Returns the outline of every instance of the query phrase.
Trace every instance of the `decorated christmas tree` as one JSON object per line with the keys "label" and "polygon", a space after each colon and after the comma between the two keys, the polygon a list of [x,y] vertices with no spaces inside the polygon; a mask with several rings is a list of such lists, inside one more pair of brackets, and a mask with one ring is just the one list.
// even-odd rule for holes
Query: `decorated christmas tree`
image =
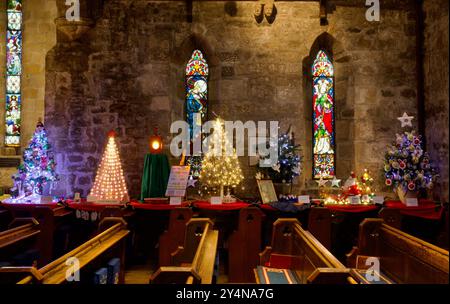
{"label": "decorated christmas tree", "polygon": [[[278,161],[270,167],[266,168],[261,168],[262,172],[275,182],[282,183],[292,183],[293,179],[300,174],[301,170],[301,161],[300,157],[298,153],[300,150],[300,145],[296,145],[293,133],[291,132],[291,128],[289,127],[288,131],[278,137]],[[270,147],[276,146],[273,143],[269,142]],[[268,156],[265,160],[269,160]]]}
{"label": "decorated christmas tree", "polygon": [[223,122],[219,119],[217,119],[214,124],[214,132],[209,136],[208,150],[205,154],[203,159],[202,168],[199,179],[203,186],[210,190],[215,191],[219,190],[220,196],[223,197],[224,191],[224,187],[235,187],[243,180],[243,176],[235,150],[230,142],[228,141]]}
{"label": "decorated christmas tree", "polygon": [[121,164],[119,153],[115,139],[116,134],[113,130],[108,133],[108,142],[95,178],[94,184],[89,195],[96,201],[115,201],[120,202],[128,199],[128,193]]}
{"label": "decorated christmas tree", "polygon": [[421,136],[412,131],[396,135],[396,140],[388,149],[385,155],[384,166],[385,184],[397,192],[401,199],[409,192],[425,191],[432,188],[437,178],[437,173],[430,163],[430,159],[428,153],[423,151]]}
{"label": "decorated christmas tree", "polygon": [[34,195],[38,197],[42,195],[49,195],[51,184],[59,178],[55,171],[56,165],[50,143],[49,143],[46,131],[42,122],[40,120],[37,124],[36,129],[28,146],[23,153],[23,162],[18,169],[18,173],[13,176],[15,187],[11,190],[15,194],[16,198]]}

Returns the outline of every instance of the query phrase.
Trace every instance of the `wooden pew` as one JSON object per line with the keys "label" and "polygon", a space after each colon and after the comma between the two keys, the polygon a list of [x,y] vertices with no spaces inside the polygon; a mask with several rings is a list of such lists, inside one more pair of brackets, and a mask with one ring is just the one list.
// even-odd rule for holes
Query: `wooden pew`
{"label": "wooden pew", "polygon": [[2,249],[18,243],[21,241],[29,239],[36,236],[41,232],[39,228],[39,223],[33,218],[19,218],[14,220],[11,224],[11,226],[15,227],[2,232],[0,232],[0,250]]}
{"label": "wooden pew", "polygon": [[380,210],[378,214],[381,219],[383,219],[386,224],[392,227],[399,229],[401,229],[402,219],[402,215],[399,209],[385,208],[385,207]]}
{"label": "wooden pew", "polygon": [[[45,206],[32,206],[16,204],[18,205],[10,206],[6,207],[11,213],[14,218],[34,218],[39,224],[40,234],[38,238],[38,242],[37,247],[39,251],[38,267],[41,267],[47,264],[55,258],[57,253],[55,253],[54,248],[55,235],[66,223],[72,212],[63,207],[59,207],[53,208]],[[66,240],[61,249],[62,253],[66,251],[68,247],[67,240]]]}
{"label": "wooden pew", "polygon": [[168,230],[164,231],[159,240],[159,266],[171,266],[171,254],[176,251],[178,247],[183,245],[185,238],[186,225],[193,215],[193,212],[191,208],[180,207],[175,209],[171,210],[170,214],[169,225]]}
{"label": "wooden pew", "polygon": [[3,231],[7,229],[8,225],[11,221],[12,220],[12,216],[8,209],[3,208],[5,207],[0,206],[0,231]]}
{"label": "wooden pew", "polygon": [[261,248],[262,222],[264,214],[259,208],[253,207],[249,207],[240,210],[239,217],[238,228],[233,232],[229,238],[228,254],[229,268],[228,274],[229,276],[229,282],[237,283],[250,282],[254,282],[254,276],[253,269],[257,266],[259,255]]}
{"label": "wooden pew", "polygon": [[[13,260],[21,255],[28,254],[26,257],[29,264],[25,266],[37,265],[43,246],[42,238],[46,236],[42,232],[42,227],[36,219],[32,218],[16,218],[9,225],[11,228],[0,233],[0,262],[5,262],[9,265],[13,265],[19,263]],[[22,265],[23,260],[19,265]]]}
{"label": "wooden pew", "polygon": [[394,282],[407,284],[424,283],[434,284],[441,283],[449,284],[449,252],[401,231],[388,225],[381,219],[365,219],[360,225],[358,244],[347,256],[347,266],[351,268],[358,268],[357,261],[358,257],[379,257],[380,272]]}
{"label": "wooden pew", "polygon": [[322,245],[329,250],[331,249],[331,243],[332,245],[331,236],[331,231],[332,215],[330,209],[325,207],[314,207],[309,210],[307,230],[318,240],[319,240]]}
{"label": "wooden pew", "polygon": [[184,284],[188,283],[197,284],[212,284],[213,281],[214,269],[216,258],[218,238],[218,231],[213,229],[213,224],[208,218],[193,218],[186,225],[186,229],[184,245],[171,254],[171,266],[161,266],[151,277],[149,282],[154,284],[161,283],[173,283]]}
{"label": "wooden pew", "polygon": [[[288,269],[295,273],[299,283],[309,283],[348,284],[349,270],[330,253],[311,233],[303,229],[297,219],[285,218],[287,219],[279,219],[274,223],[271,246],[266,247],[264,251],[260,254],[260,265],[275,268],[281,268]],[[255,276],[258,284],[260,282],[256,269]]]}
{"label": "wooden pew", "polygon": [[121,260],[121,268],[119,276],[119,283],[124,283],[124,260],[125,250],[124,241],[130,231],[126,229],[126,222],[120,218],[105,218],[100,224],[100,230],[103,231],[87,242],[38,270],[33,267],[4,267],[0,268],[0,274],[23,274],[23,278],[17,284],[30,284],[34,283],[41,284],[61,284],[66,282],[66,275],[74,275],[74,267],[65,263],[71,258],[77,258],[79,262],[79,267],[81,275],[81,283],[83,283],[83,275],[82,271],[97,261],[102,256],[114,249],[118,249]]}

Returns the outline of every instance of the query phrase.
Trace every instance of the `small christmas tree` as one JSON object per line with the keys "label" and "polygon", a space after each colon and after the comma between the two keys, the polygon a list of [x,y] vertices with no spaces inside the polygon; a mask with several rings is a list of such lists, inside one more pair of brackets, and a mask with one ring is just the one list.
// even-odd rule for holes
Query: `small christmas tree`
{"label": "small christmas tree", "polygon": [[[277,163],[267,168],[260,168],[271,179],[275,182],[280,183],[292,183],[293,179],[300,174],[301,170],[301,159],[298,153],[300,150],[300,145],[296,145],[293,133],[291,131],[291,127],[289,127],[288,131],[278,137],[278,159]],[[274,147],[275,145],[269,142],[270,147]],[[268,156],[265,160],[269,160]]]}
{"label": "small christmas tree", "polygon": [[15,186],[12,190],[16,197],[21,197],[33,195],[47,195],[50,193],[44,193],[47,187],[53,185],[51,184],[59,178],[55,171],[56,165],[50,143],[49,143],[46,131],[42,122],[40,120],[37,124],[36,129],[30,142],[28,147],[24,150],[23,157],[23,162],[18,169],[18,173],[13,176]]}
{"label": "small christmas tree", "polygon": [[[227,139],[227,135],[224,129],[223,123],[220,119],[216,119],[214,126],[214,131],[210,138],[208,145],[208,150],[204,156],[202,164],[202,170],[200,174],[199,180],[206,188],[214,190],[219,189],[221,198],[223,197],[224,191],[224,187],[235,187],[243,180],[243,176],[235,150]],[[232,151],[232,155],[227,155],[227,151]]]}
{"label": "small christmas tree", "polygon": [[421,137],[413,131],[396,135],[396,141],[388,149],[385,155],[384,170],[385,180],[385,184],[398,192],[401,199],[408,191],[413,192],[426,190],[432,188],[438,176],[435,170],[430,163],[430,159],[427,153],[423,151]]}
{"label": "small christmas tree", "polygon": [[108,133],[108,142],[95,178],[94,184],[89,195],[93,197],[97,200],[117,201],[120,202],[128,199],[128,193],[121,164],[118,150],[115,139],[116,134],[113,130]]}

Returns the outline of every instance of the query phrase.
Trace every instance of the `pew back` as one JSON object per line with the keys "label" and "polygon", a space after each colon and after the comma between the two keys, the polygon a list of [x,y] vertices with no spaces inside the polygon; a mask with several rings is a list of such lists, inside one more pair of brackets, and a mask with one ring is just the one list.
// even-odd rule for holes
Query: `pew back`
{"label": "pew back", "polygon": [[254,282],[254,277],[253,270],[258,264],[258,259],[261,248],[262,220],[264,215],[260,209],[255,207],[248,207],[240,210],[239,217],[238,229],[233,232],[229,238],[229,249],[228,253],[229,261],[229,282],[239,283],[248,282]]}
{"label": "pew back", "polygon": [[196,218],[190,220],[186,225],[186,229],[184,245],[179,247],[176,251],[172,253],[171,266],[162,266],[151,276],[150,283],[176,283],[183,284],[189,282],[196,284],[211,284],[213,280],[214,268],[216,257],[218,238],[218,231],[213,229],[213,224],[209,219],[203,218]]}
{"label": "pew back", "polygon": [[[338,260],[309,232],[302,229],[300,224],[297,219],[278,219],[274,224],[272,239],[272,246],[266,248],[260,255],[260,264],[277,268],[289,268],[294,270],[301,283],[314,283],[315,278],[320,278],[323,282],[323,278],[327,276],[327,272],[332,273],[326,269],[333,269],[335,270],[332,276],[338,276],[346,280],[348,273],[342,272],[346,267]],[[280,264],[279,260],[283,260]]]}
{"label": "pew back", "polygon": [[448,284],[449,266],[449,252],[417,238],[388,225],[381,219],[367,219],[361,222],[358,243],[358,247],[353,249],[351,253],[347,256],[349,267],[356,267],[356,257],[360,255],[379,257],[380,261],[380,269],[382,273],[397,283],[415,284],[416,283],[444,283]]}
{"label": "pew back", "polygon": [[179,246],[182,246],[185,238],[186,226],[187,222],[192,218],[193,212],[191,208],[179,207],[171,210],[168,230],[164,231],[159,240],[159,266],[171,266],[171,254],[176,251]]}
{"label": "pew back", "polygon": [[0,233],[0,249],[2,249],[17,243],[24,240],[34,237],[40,233],[39,227],[39,223],[33,218],[27,218],[25,219],[15,219],[13,223],[16,224],[22,222],[23,224],[7,230]]}

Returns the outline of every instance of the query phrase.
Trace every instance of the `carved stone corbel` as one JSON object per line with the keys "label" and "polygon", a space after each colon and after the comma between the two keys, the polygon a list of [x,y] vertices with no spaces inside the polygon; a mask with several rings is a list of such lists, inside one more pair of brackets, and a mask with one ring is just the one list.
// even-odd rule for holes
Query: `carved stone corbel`
{"label": "carved stone corbel", "polygon": [[61,33],[64,37],[64,41],[68,41],[71,42],[76,40],[80,38],[84,34],[94,25],[94,21],[88,18],[80,18],[80,21],[69,21],[64,17],[60,17],[54,20],[57,28],[57,31]]}

